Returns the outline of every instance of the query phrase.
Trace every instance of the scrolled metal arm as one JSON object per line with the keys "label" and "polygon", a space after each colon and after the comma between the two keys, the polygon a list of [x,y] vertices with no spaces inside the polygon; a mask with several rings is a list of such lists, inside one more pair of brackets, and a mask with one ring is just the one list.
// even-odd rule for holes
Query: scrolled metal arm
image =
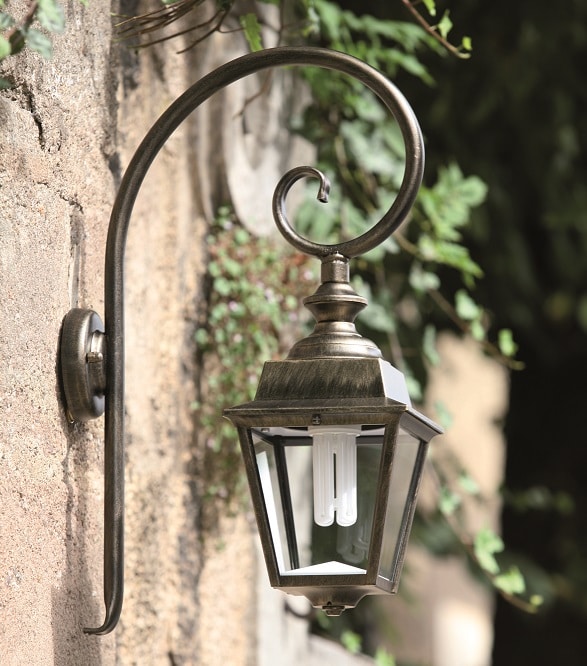
{"label": "scrolled metal arm", "polygon": [[312,176],[321,179],[323,195],[326,190],[324,176],[309,166],[288,172],[277,187],[274,206],[276,221],[281,232],[293,245],[304,252],[322,257],[336,252],[348,258],[362,253],[384,241],[399,225],[409,212],[422,178],[424,159],[423,141],[418,123],[404,96],[381,74],[366,64],[350,56],[324,49],[305,47],[281,47],[249,54],[223,65],[192,86],[167,109],[144,138],[127,168],[112,211],[107,241],[105,264],[105,298],[106,374],[108,383],[105,410],[105,497],[104,580],[105,618],[101,627],[84,629],[87,633],[104,635],[113,630],[120,618],[123,596],[124,481],[124,257],[128,228],[135,200],[150,165],[174,130],[200,105],[218,91],[236,81],[264,69],[283,66],[316,66],[341,72],[359,80],[379,97],[398,122],[406,145],[406,164],[404,177],[398,194],[390,209],[370,231],[355,239],[338,245],[324,246],[301,237],[292,229],[285,214],[285,199],[292,184],[301,177]]}

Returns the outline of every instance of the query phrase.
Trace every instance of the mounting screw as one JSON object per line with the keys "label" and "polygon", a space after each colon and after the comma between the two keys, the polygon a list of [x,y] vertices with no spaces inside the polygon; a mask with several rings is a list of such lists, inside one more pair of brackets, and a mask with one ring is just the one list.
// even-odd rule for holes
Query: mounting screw
{"label": "mounting screw", "polygon": [[333,605],[330,601],[326,605],[322,606],[322,609],[327,616],[332,617],[337,617],[341,615],[345,610],[345,606],[341,605]]}

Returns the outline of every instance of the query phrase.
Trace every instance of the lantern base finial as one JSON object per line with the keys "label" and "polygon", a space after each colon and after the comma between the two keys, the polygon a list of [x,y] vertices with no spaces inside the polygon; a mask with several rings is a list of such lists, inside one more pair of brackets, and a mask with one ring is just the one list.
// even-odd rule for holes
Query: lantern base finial
{"label": "lantern base finial", "polygon": [[304,305],[310,310],[316,321],[315,328],[310,335],[296,343],[289,352],[288,359],[293,360],[342,357],[367,358],[382,358],[382,353],[373,342],[361,336],[357,331],[354,322],[359,313],[367,306],[367,300],[356,293],[349,283],[348,259],[339,254],[334,254],[322,258],[322,282],[314,294],[304,299]]}
{"label": "lantern base finial", "polygon": [[325,614],[330,617],[338,617],[343,613],[346,608],[345,606],[335,605],[329,603],[322,607],[322,609]]}

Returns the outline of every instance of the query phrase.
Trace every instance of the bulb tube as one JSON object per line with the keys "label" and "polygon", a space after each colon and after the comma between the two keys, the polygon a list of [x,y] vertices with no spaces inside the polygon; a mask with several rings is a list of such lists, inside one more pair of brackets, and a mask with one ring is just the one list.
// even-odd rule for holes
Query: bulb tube
{"label": "bulb tube", "polygon": [[313,479],[314,501],[314,520],[317,525],[324,527],[332,525],[336,516],[337,525],[345,527],[353,525],[357,519],[357,470],[356,437],[361,433],[361,426],[312,426],[307,429],[313,438]]}

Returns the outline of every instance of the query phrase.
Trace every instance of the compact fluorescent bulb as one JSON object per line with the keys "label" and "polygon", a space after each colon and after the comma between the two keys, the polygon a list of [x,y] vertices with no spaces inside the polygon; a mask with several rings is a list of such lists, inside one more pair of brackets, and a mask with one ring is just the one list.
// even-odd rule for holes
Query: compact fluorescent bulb
{"label": "compact fluorescent bulb", "polygon": [[357,482],[356,437],[361,431],[361,426],[312,426],[307,429],[313,438],[313,475],[314,497],[314,519],[317,525],[325,527],[332,525],[336,514],[336,521],[339,526],[351,526],[357,521]]}

